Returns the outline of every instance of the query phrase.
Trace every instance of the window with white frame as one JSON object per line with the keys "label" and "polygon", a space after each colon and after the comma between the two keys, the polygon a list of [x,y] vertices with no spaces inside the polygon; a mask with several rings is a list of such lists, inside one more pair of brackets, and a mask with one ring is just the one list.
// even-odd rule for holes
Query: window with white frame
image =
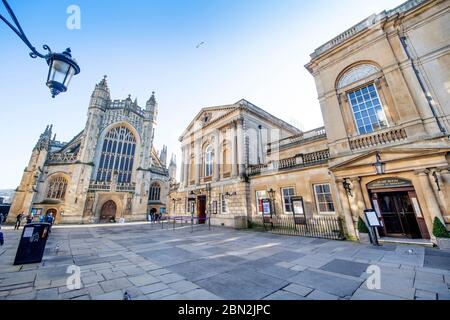
{"label": "window with white frame", "polygon": [[226,197],[224,194],[221,194],[220,198],[221,202],[221,212],[222,214],[226,214],[228,210],[227,206]]}
{"label": "window with white frame", "polygon": [[204,170],[205,177],[211,177],[213,174],[213,150],[211,146],[209,146],[206,148],[205,155],[205,172]]}
{"label": "window with white frame", "polygon": [[295,188],[291,187],[287,187],[289,188],[282,188],[282,192],[283,202],[284,213],[292,213],[292,204],[291,200],[295,195]]}
{"label": "window with white frame", "polygon": [[256,191],[256,199],[257,211],[259,214],[263,214],[263,209],[262,200],[267,199],[268,199],[267,195],[267,191],[263,190],[264,191]]}
{"label": "window with white frame", "polygon": [[314,189],[316,201],[317,206],[319,214],[333,214],[335,213],[335,209],[331,192],[331,189],[330,184],[316,184],[318,185],[314,185]]}
{"label": "window with white frame", "polygon": [[348,95],[354,118],[359,134],[364,134],[371,133],[380,129],[387,127],[388,125],[384,111],[378,93],[374,84],[371,84],[367,86],[351,92]]}

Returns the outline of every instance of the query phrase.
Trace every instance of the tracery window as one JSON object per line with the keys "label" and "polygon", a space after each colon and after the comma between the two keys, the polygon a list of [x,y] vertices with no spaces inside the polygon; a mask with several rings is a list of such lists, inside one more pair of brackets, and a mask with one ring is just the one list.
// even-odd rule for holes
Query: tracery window
{"label": "tracery window", "polygon": [[68,181],[64,177],[60,176],[56,177],[51,178],[48,187],[47,194],[47,198],[49,199],[53,199],[64,200],[66,192]]}
{"label": "tracery window", "polygon": [[153,183],[150,188],[149,199],[151,201],[158,201],[160,200],[161,188],[159,184],[157,183]]}
{"label": "tracery window", "polygon": [[136,148],[136,139],[132,132],[126,126],[114,127],[109,131],[104,140],[97,174],[97,181],[104,182],[111,182],[114,176],[117,174],[117,183],[130,183],[132,174]]}

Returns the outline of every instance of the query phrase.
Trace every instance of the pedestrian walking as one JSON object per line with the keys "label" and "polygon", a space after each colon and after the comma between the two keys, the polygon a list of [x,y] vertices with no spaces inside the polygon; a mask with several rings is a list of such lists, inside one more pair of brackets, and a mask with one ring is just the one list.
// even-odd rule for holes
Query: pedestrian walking
{"label": "pedestrian walking", "polygon": [[16,222],[15,225],[14,230],[19,230],[22,218],[23,218],[24,214],[23,212],[22,212],[18,214],[16,218]]}
{"label": "pedestrian walking", "polygon": [[4,217],[3,213],[0,213],[0,227],[2,225],[5,218]]}
{"label": "pedestrian walking", "polygon": [[48,214],[46,220],[46,222],[50,224],[48,231],[50,234],[51,232],[51,230],[54,220],[53,216],[50,214]]}

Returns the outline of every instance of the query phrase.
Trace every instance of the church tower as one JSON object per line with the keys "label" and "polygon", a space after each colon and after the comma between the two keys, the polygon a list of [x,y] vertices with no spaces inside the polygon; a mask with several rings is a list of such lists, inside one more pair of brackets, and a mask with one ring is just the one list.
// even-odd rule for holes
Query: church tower
{"label": "church tower", "polygon": [[176,180],[177,169],[176,158],[175,154],[172,154],[171,160],[169,166],[169,176],[170,180],[175,182]]}
{"label": "church tower", "polygon": [[164,145],[163,148],[160,153],[159,158],[161,162],[161,163],[165,168],[167,165],[167,146]]}
{"label": "church tower", "polygon": [[104,113],[111,101],[110,93],[107,82],[107,76],[103,76],[105,77],[96,85],[91,97],[88,112],[88,118],[85,127],[83,145],[81,148],[81,161],[84,163],[92,162],[94,157],[100,128]]}
{"label": "church tower", "polygon": [[43,174],[45,165],[50,148],[50,144],[52,137],[52,125],[46,127],[45,131],[40,136],[32,152],[28,165],[25,169],[19,186],[16,192],[10,211],[11,213],[8,217],[8,221],[13,222],[18,214],[23,211],[25,214],[29,214],[36,194],[39,192],[40,185],[39,183]]}

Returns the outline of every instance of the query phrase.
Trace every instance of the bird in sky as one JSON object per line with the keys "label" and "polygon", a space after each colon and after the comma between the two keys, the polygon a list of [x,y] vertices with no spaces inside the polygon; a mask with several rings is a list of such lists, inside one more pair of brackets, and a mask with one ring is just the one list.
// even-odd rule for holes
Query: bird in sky
{"label": "bird in sky", "polygon": [[196,47],[197,49],[204,45],[205,43],[206,42],[203,42],[199,43]]}

